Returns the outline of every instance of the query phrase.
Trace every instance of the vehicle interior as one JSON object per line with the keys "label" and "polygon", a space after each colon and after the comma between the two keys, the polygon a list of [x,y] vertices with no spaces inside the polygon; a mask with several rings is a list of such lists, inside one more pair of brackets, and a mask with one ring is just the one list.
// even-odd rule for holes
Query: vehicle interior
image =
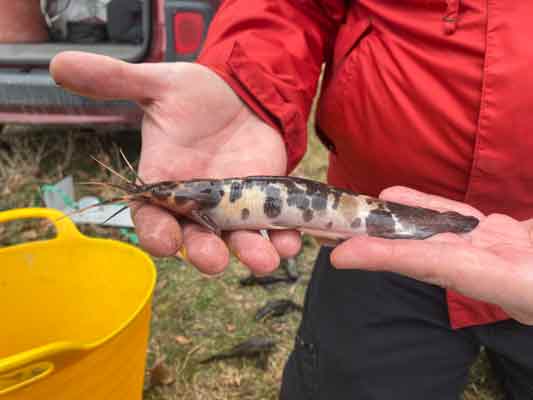
{"label": "vehicle interior", "polygon": [[[149,48],[149,36],[151,20],[151,0],[27,0],[14,2],[10,0],[9,6],[1,7],[0,24],[0,65],[46,65],[57,53],[68,50],[81,50],[115,57],[134,62],[142,59]],[[0,0],[0,5],[6,0]]]}

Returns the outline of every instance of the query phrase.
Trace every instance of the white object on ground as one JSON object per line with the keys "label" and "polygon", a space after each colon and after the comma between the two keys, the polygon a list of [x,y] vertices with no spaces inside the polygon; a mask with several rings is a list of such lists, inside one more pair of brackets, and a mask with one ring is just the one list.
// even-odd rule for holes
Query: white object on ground
{"label": "white object on ground", "polygon": [[[46,190],[42,190],[43,199],[46,207],[56,209],[66,214],[72,213],[79,209],[97,204],[101,201],[97,197],[91,196],[86,196],[75,202],[74,185],[72,175],[67,177],[53,185],[47,185]],[[106,226],[133,228],[134,226],[131,216],[131,210],[128,208],[104,224],[104,221],[122,208],[124,204],[112,204],[99,206],[83,212],[73,214],[69,216],[75,223],[82,224],[94,224]]]}

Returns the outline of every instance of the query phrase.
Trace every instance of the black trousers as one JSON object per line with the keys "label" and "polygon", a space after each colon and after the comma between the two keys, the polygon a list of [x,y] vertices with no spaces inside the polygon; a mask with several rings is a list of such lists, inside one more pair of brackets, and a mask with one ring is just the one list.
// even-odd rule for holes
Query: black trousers
{"label": "black trousers", "polygon": [[445,400],[458,399],[467,382],[469,368],[479,354],[481,346],[485,347],[507,393],[507,399],[533,399],[533,329],[510,320],[487,325],[455,330],[450,329],[444,289],[418,282],[396,274],[334,269],[329,262],[330,249],[321,249],[307,292],[303,317],[293,349],[284,371],[280,399],[286,400],[322,399],[327,400]]}

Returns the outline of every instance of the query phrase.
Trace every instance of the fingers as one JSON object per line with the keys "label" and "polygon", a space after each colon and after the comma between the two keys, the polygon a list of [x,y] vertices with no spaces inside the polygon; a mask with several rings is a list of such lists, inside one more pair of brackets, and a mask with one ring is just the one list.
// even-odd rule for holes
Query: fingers
{"label": "fingers", "polygon": [[261,236],[258,232],[248,231],[233,231],[226,235],[228,245],[231,250],[243,264],[245,264],[255,275],[265,275],[271,272],[277,268],[280,261],[280,257],[272,243]]}
{"label": "fingers", "polygon": [[158,207],[138,203],[132,205],[132,216],[141,247],[151,254],[157,257],[164,257],[171,256],[177,253],[182,244],[183,238],[182,230],[174,217],[162,209]]}
{"label": "fingers", "polygon": [[300,238],[298,233],[291,231],[277,232],[273,236],[273,243],[265,239],[257,232],[247,231],[237,231],[226,234],[227,246],[224,240],[201,226],[191,223],[185,223],[180,227],[175,217],[158,207],[147,205],[133,204],[132,209],[132,214],[141,247],[154,256],[159,257],[167,257],[177,255],[183,249],[186,255],[187,260],[203,273],[209,275],[215,275],[223,272],[229,263],[230,254],[228,246],[241,262],[247,266],[257,275],[265,275],[279,267],[280,257],[292,257],[298,253],[300,246]]}
{"label": "fingers", "polygon": [[205,228],[193,223],[187,223],[183,225],[183,232],[184,236],[183,245],[188,261],[194,265],[201,272],[208,275],[217,275],[224,271],[229,263],[229,251],[224,242],[220,237],[209,231]]}
{"label": "fingers", "polygon": [[300,246],[299,237],[295,232],[286,232],[276,235],[276,245],[265,239],[258,232],[248,231],[236,231],[228,233],[225,237],[226,243],[221,238],[197,224],[189,223],[184,224],[181,229],[173,216],[163,212],[158,208],[150,206],[143,206],[133,214],[141,247],[153,255],[162,257],[176,255],[185,258],[203,273],[209,275],[216,275],[224,271],[229,263],[229,250],[256,275],[265,275],[276,269],[280,262],[280,257],[291,257],[297,254]]}
{"label": "fingers", "polygon": [[453,243],[453,238],[448,242],[437,242],[402,240],[389,240],[377,238],[355,237],[338,246],[332,253],[331,258],[332,262],[337,268],[344,269],[359,268],[373,270],[386,270],[402,273],[415,278],[427,281],[431,274],[425,275],[429,270],[434,271],[434,264],[445,265],[455,256],[456,251],[445,252],[448,249],[457,248],[458,242]]}
{"label": "fingers", "polygon": [[355,268],[378,271],[390,271],[445,288],[451,288],[465,295],[486,301],[495,301],[495,294],[506,280],[505,270],[499,258],[487,252],[467,246],[460,238],[449,235],[446,241],[432,241],[388,240],[375,238],[357,237],[343,243],[334,250],[331,256],[332,265],[340,269],[350,269]]}
{"label": "fingers", "polygon": [[134,209],[133,216],[141,247],[156,257],[166,257],[176,255],[182,257],[186,254],[186,259],[203,273],[209,275],[216,275],[224,271],[229,263],[230,248],[232,253],[256,275],[265,275],[276,269],[280,262],[280,256],[284,258],[295,256],[299,251],[301,244],[299,234],[293,231],[275,232],[273,243],[265,239],[258,232],[248,231],[236,231],[228,233],[225,238],[226,242],[216,235],[197,224],[187,223],[180,227],[174,217],[157,207],[146,205]]}
{"label": "fingers", "polygon": [[228,246],[238,259],[257,275],[265,275],[270,273],[278,267],[281,258],[288,258],[296,256],[300,250],[301,246],[301,241],[300,234],[296,231],[273,231],[269,232],[270,242],[257,232],[249,231],[239,231],[231,232],[226,235]]}
{"label": "fingers", "polygon": [[427,194],[410,188],[398,186],[394,186],[386,189],[381,192],[380,197],[383,200],[396,202],[408,205],[422,207],[432,209],[439,211],[454,211],[464,215],[473,216],[479,218],[483,218],[483,214],[476,209],[464,203],[444,198],[439,196]]}
{"label": "fingers", "polygon": [[270,240],[272,244],[282,259],[291,258],[296,256],[300,252],[302,243],[301,240],[301,235],[298,231],[282,230],[277,231],[270,231],[269,234]]}
{"label": "fingers", "polygon": [[163,89],[162,84],[165,76],[162,70],[167,67],[163,64],[132,64],[109,57],[88,53],[69,51],[58,54],[51,62],[50,67],[51,75],[57,84],[68,90],[78,94],[98,99],[124,99],[142,102],[156,97]]}
{"label": "fingers", "polygon": [[132,214],[141,247],[151,254],[156,257],[167,257],[176,255],[184,248],[187,256],[187,260],[193,264],[203,273],[209,275],[218,274],[224,270],[229,262],[229,252],[223,240],[216,235],[195,224],[189,223],[180,227],[175,217],[158,207],[147,205],[140,205],[134,204],[132,208]]}

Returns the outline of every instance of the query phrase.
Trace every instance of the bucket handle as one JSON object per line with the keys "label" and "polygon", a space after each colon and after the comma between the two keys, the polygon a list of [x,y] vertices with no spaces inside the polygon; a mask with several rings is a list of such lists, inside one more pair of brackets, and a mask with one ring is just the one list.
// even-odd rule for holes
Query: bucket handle
{"label": "bucket handle", "polygon": [[56,228],[57,236],[54,240],[68,240],[85,238],[85,236],[80,233],[75,225],[70,218],[66,217],[64,213],[54,209],[44,208],[22,208],[1,212],[0,213],[0,223],[21,219],[42,218],[48,219]]}
{"label": "bucket handle", "polygon": [[52,373],[54,369],[54,364],[46,361],[32,363],[5,373],[0,373],[0,397],[14,391],[15,390],[31,384],[46,377]]}
{"label": "bucket handle", "polygon": [[84,356],[86,352],[83,346],[77,346],[69,342],[56,342],[9,357],[0,361],[0,399],[5,395],[19,389],[34,383],[47,377],[54,372],[62,369]]}

